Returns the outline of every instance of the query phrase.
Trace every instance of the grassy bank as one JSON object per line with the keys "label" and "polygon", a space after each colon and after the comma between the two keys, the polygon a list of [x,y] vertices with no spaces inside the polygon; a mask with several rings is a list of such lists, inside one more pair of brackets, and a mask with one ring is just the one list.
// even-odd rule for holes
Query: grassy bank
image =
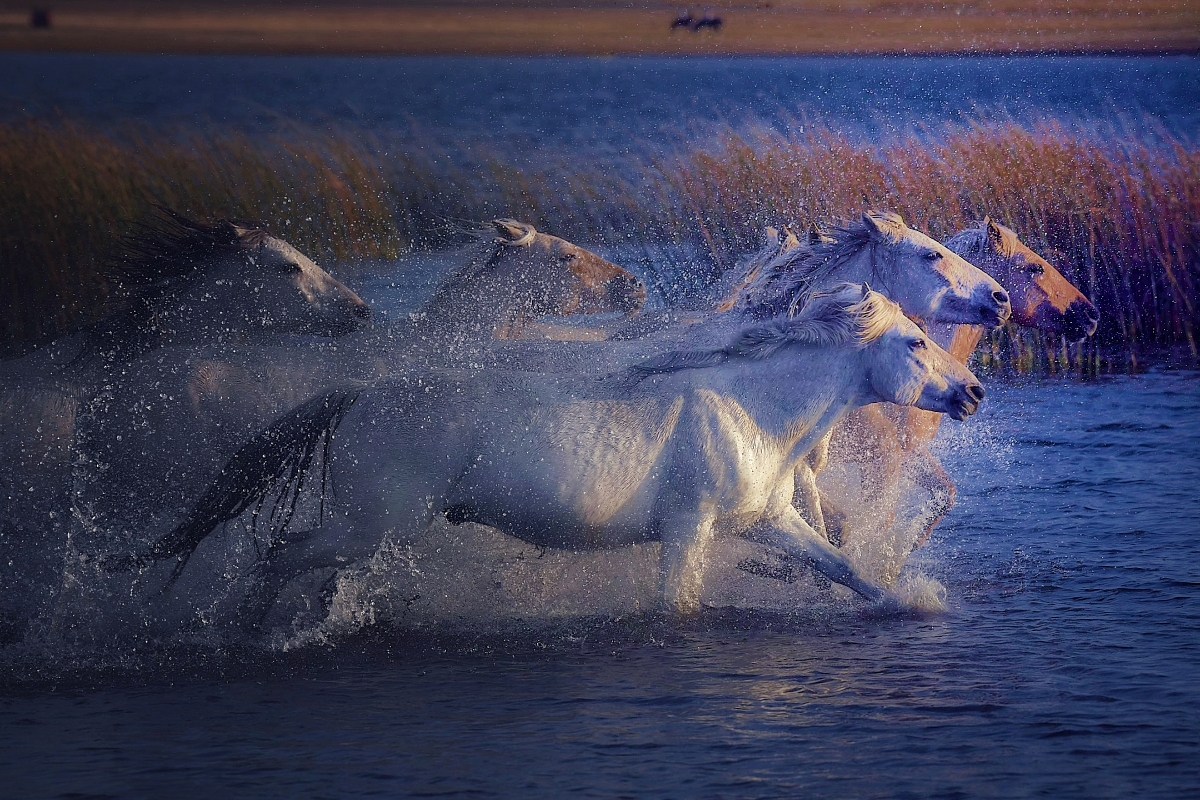
{"label": "grassy bank", "polygon": [[695,31],[672,25],[687,3],[665,3],[660,0],[605,0],[584,4],[562,0],[451,0],[447,2],[397,2],[393,0],[318,0],[301,4],[264,0],[59,0],[50,4],[53,25],[34,29],[30,24],[31,2],[0,0],[0,50],[173,53],[412,54],[745,54],[1131,52],[1145,53],[1196,52],[1200,47],[1200,9],[1178,0],[976,0],[971,2],[931,3],[918,0],[791,0],[708,2],[703,9],[722,18],[721,28]]}
{"label": "grassy bank", "polygon": [[[875,146],[818,125],[795,125],[787,133],[771,128],[728,128],[654,147],[614,164],[538,153],[534,168],[478,144],[383,141],[355,131],[249,139],[243,136],[94,131],[68,124],[28,123],[0,127],[0,302],[7,344],[53,335],[94,312],[108,288],[98,267],[117,237],[159,202],[194,215],[252,218],[262,222],[320,260],[389,256],[435,238],[441,220],[515,216],[567,237],[592,242],[690,242],[711,252],[715,264],[728,268],[741,253],[758,245],[763,224],[830,222],[872,207],[898,210],[911,224],[941,238],[988,214],[1014,228],[1094,299],[1104,316],[1097,344],[1127,361],[1147,352],[1179,347],[1194,354],[1200,292],[1200,148],[1165,138],[1085,136],[1052,121],[1036,127],[981,122]],[[1096,364],[1096,348],[1068,351],[1070,363]],[[1022,350],[996,345],[998,364]],[[1034,348],[1057,353],[1058,343],[1040,343]]]}

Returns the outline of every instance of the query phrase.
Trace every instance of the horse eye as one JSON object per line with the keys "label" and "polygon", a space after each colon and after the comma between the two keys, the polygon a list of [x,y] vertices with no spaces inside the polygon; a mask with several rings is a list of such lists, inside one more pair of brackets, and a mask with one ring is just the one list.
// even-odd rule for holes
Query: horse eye
{"label": "horse eye", "polygon": [[926,349],[927,346],[925,340],[918,338],[909,341],[909,345],[910,349],[915,351],[920,350]]}
{"label": "horse eye", "polygon": [[937,260],[941,258],[941,254],[936,251],[931,250],[927,251],[923,254],[923,258],[927,260],[933,261]]}
{"label": "horse eye", "polygon": [[1029,274],[1036,276],[1045,274],[1045,270],[1043,266],[1038,264],[1032,264],[1028,270]]}
{"label": "horse eye", "polygon": [[576,259],[580,256],[577,253],[569,252],[563,255],[563,260],[568,262]]}
{"label": "horse eye", "polygon": [[296,262],[287,262],[282,266],[282,271],[286,274],[293,275],[301,273],[303,270],[302,266]]}

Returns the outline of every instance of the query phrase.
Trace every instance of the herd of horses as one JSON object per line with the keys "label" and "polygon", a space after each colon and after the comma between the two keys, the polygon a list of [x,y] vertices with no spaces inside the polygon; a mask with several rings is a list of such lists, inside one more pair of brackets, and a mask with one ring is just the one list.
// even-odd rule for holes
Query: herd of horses
{"label": "herd of horses", "polygon": [[799,563],[873,602],[896,601],[891,588],[908,552],[922,543],[953,503],[954,484],[928,449],[944,414],[961,421],[979,409],[984,389],[965,364],[985,329],[1011,321],[1075,341],[1094,333],[1096,307],[1009,229],[988,219],[940,244],[885,211],[804,235],[768,229],[766,244],[713,287],[706,307],[650,314],[642,280],[596,254],[512,219],[494,220],[423,305],[403,320],[375,325],[369,305],[295,249],[255,226],[223,221],[208,225],[165,210],[130,238],[114,265],[115,303],[105,318],[28,355],[0,363],[2,537],[10,569],[7,584],[46,598],[84,573],[138,575],[150,601],[169,595],[196,553],[232,520],[247,520],[259,543],[256,585],[243,602],[244,619],[254,626],[300,576],[336,572],[371,556],[384,541],[412,542],[439,516],[454,524],[476,522],[538,546],[582,550],[661,542],[658,595],[665,610],[686,613],[699,607],[710,545],[719,536],[741,536],[762,550],[739,566],[764,580],[785,579]]}

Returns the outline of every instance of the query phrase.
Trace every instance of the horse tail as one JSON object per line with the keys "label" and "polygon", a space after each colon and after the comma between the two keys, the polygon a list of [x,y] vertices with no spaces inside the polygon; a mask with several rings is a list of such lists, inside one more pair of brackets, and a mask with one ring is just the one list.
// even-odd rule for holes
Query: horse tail
{"label": "horse tail", "polygon": [[180,525],[153,545],[137,562],[147,564],[175,557],[177,561],[167,587],[173,584],[200,543],[218,526],[253,508],[253,523],[256,528],[265,504],[270,497],[276,498],[267,519],[273,529],[285,534],[294,513],[314,458],[319,451],[322,456],[320,508],[324,512],[325,490],[329,475],[329,450],[333,434],[359,395],[361,388],[336,390],[308,401],[279,419],[237,451]]}

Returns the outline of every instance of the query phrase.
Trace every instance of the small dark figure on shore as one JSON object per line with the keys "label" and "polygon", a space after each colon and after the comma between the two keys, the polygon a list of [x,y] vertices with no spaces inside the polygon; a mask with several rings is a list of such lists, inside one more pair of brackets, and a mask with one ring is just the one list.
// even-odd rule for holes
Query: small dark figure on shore
{"label": "small dark figure on shore", "polygon": [[704,28],[710,28],[715,31],[720,29],[723,24],[723,18],[710,12],[706,12],[702,17],[694,22],[692,26],[692,31],[698,31]]}
{"label": "small dark figure on shore", "polygon": [[31,12],[31,27],[41,29],[47,29],[51,27],[51,12],[47,9],[35,9]]}
{"label": "small dark figure on shore", "polygon": [[690,29],[693,23],[693,19],[690,10],[681,10],[671,24],[671,29],[673,30],[680,27]]}

